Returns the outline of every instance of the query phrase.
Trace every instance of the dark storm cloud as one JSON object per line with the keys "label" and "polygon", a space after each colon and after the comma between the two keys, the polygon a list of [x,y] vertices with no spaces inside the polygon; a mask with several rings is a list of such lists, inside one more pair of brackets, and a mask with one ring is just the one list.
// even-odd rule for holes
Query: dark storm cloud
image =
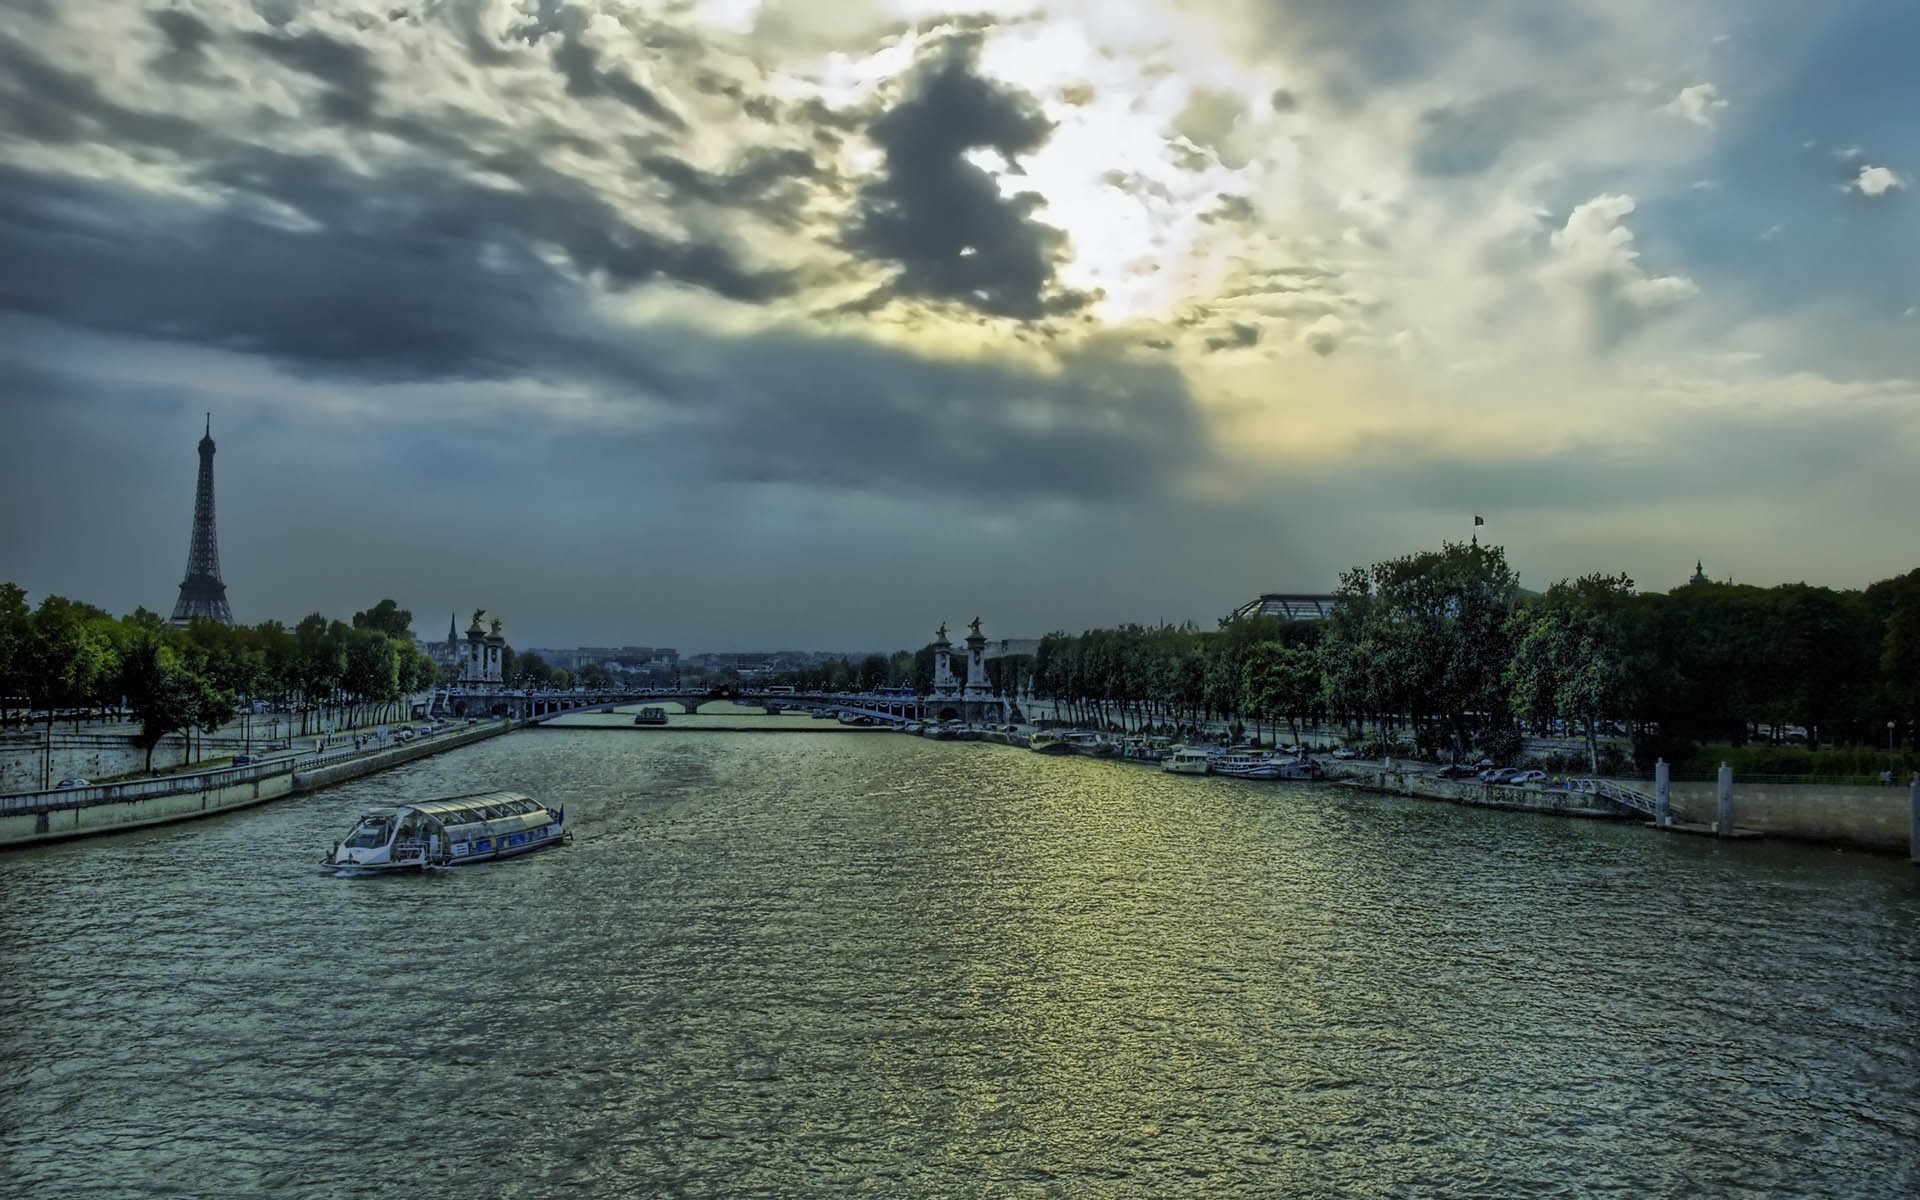
{"label": "dark storm cloud", "polygon": [[642,154],[640,165],[670,187],[680,200],[752,212],[764,220],[785,227],[795,227],[800,217],[805,185],[822,179],[824,173],[811,154],[798,148],[753,147],[724,172],[707,172],[669,154]]}
{"label": "dark storm cloud", "polygon": [[[125,192],[108,184],[42,176],[17,168],[0,168],[0,260],[10,265],[0,283],[0,307],[100,329],[194,342],[272,355],[300,368],[369,376],[506,375],[541,362],[537,333],[577,302],[578,283],[548,259],[557,248],[575,271],[620,288],[656,280],[680,281],[748,302],[768,299],[787,288],[781,276],[748,271],[717,245],[671,241],[630,226],[587,188],[557,176],[523,175],[520,189],[496,188],[418,166],[365,178],[333,160],[253,148],[232,148],[201,171],[205,181],[232,190],[240,199],[217,210]],[[281,204],[305,218],[297,227],[273,215],[259,200]],[[103,236],[105,230],[137,230],[139,237]]]}
{"label": "dark storm cloud", "polygon": [[373,117],[378,100],[381,76],[364,47],[334,39],[315,30],[295,35],[258,33],[243,35],[242,41],[287,68],[305,74],[326,86],[321,108],[328,117],[347,124],[367,124]]}
{"label": "dark storm cloud", "polygon": [[167,40],[170,54],[190,57],[197,56],[204,46],[215,39],[211,28],[192,14],[176,9],[165,9],[149,13],[150,19]]}
{"label": "dark storm cloud", "polygon": [[1045,202],[1035,192],[1003,197],[993,176],[964,157],[971,150],[992,148],[1017,167],[1018,156],[1043,144],[1053,128],[1031,97],[982,78],[976,73],[977,39],[965,36],[942,39],[912,72],[904,98],[872,120],[867,133],[885,154],[884,174],[862,189],[859,215],[845,238],[850,249],[899,268],[891,285],[876,300],[891,294],[956,301],[992,315],[1029,319],[1080,309],[1089,298],[1055,288],[1054,264],[1068,252],[1064,233],[1034,218]]}
{"label": "dark storm cloud", "polygon": [[[596,364],[616,378],[633,362],[654,373],[652,398],[675,411],[670,427],[678,456],[703,462],[705,475],[726,482],[770,482],[914,497],[935,493],[986,502],[1045,497],[1082,501],[1151,500],[1208,453],[1198,412],[1180,370],[1119,345],[1101,346],[1062,355],[1050,371],[972,360],[933,359],[857,338],[778,329],[738,339],[678,330],[651,330],[607,342]],[[596,434],[597,453],[628,460],[646,446]]]}
{"label": "dark storm cloud", "polygon": [[49,63],[20,42],[0,36],[0,129],[31,141],[52,145],[65,145],[98,139],[178,151],[193,148],[201,139],[197,126],[181,118],[131,109],[107,99],[92,79]]}
{"label": "dark storm cloud", "polygon": [[584,38],[590,14],[580,7],[566,7],[551,16],[550,29],[556,40],[551,52],[551,62],[564,78],[567,93],[579,99],[612,98],[660,124],[677,131],[685,131],[685,122],[651,91],[617,67],[602,67],[597,54]]}

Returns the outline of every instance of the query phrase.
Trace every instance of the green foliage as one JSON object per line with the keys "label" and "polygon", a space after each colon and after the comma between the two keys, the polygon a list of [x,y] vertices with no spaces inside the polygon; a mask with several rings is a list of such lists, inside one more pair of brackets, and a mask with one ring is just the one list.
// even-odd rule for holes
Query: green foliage
{"label": "green foliage", "polygon": [[1504,676],[1514,714],[1535,724],[1555,719],[1576,721],[1585,732],[1590,770],[1599,771],[1598,723],[1627,710],[1632,682],[1626,613],[1632,601],[1633,581],[1625,576],[1592,575],[1553,584],[1541,600],[1515,608],[1508,622],[1513,648]]}
{"label": "green foliage", "polygon": [[376,632],[396,641],[411,641],[412,613],[399,607],[393,599],[383,599],[370,609],[354,613],[352,620],[353,629]]}
{"label": "green foliage", "polygon": [[1502,737],[1512,723],[1504,675],[1512,653],[1511,613],[1518,594],[1517,578],[1507,565],[1502,548],[1448,543],[1439,551],[1421,553],[1345,572],[1321,647],[1327,704],[1332,713],[1361,717],[1406,716],[1415,726],[1416,740],[1432,748],[1443,744],[1460,753]]}

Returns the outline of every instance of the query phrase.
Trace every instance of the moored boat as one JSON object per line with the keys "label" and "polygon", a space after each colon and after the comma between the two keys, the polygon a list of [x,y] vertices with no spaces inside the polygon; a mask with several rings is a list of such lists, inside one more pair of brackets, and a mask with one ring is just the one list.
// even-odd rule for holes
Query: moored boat
{"label": "moored boat", "polygon": [[497,791],[445,798],[365,814],[325,860],[325,866],[380,871],[456,866],[513,856],[559,844],[572,836],[564,828],[564,808],[549,808],[519,792]]}
{"label": "moored boat", "polygon": [[634,718],[633,723],[638,726],[668,725],[668,718],[664,709],[658,707],[650,706],[642,708]]}
{"label": "moored boat", "polygon": [[1241,749],[1235,749],[1211,759],[1210,768],[1213,773],[1236,778],[1263,780],[1282,779],[1282,767],[1271,756]]}
{"label": "moored boat", "polygon": [[1037,753],[1058,755],[1071,753],[1075,751],[1066,736],[1057,730],[1043,729],[1032,732],[1027,743],[1027,748]]}
{"label": "moored boat", "polygon": [[1095,731],[1074,730],[1068,733],[1067,740],[1070,748],[1075,753],[1091,757],[1112,757],[1119,753],[1121,747],[1102,733]]}
{"label": "moored boat", "polygon": [[1197,747],[1177,746],[1171,752],[1160,764],[1162,770],[1171,773],[1202,775],[1208,774],[1211,768],[1211,757],[1206,749]]}

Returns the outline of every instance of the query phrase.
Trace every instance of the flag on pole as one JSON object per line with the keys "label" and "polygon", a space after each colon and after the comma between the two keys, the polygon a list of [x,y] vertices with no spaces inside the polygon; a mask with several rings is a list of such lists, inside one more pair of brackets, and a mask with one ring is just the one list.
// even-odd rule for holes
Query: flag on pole
{"label": "flag on pole", "polygon": [[1484,519],[1478,515],[1473,516],[1473,523],[1475,527],[1483,526],[1485,523]]}

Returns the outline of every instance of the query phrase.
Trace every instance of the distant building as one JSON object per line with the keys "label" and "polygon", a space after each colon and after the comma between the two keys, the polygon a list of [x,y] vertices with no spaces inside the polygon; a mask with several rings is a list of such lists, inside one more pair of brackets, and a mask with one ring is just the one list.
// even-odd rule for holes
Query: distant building
{"label": "distant building", "polygon": [[1714,582],[1704,575],[1702,560],[1697,560],[1695,572],[1687,582],[1689,586],[1701,586]]}
{"label": "distant building", "polygon": [[989,659],[1036,655],[1042,638],[1007,637],[986,639],[984,658]]}
{"label": "distant building", "polygon": [[1307,594],[1268,593],[1235,609],[1228,620],[1237,620],[1249,617],[1268,617],[1291,621],[1320,620],[1331,616],[1337,598],[1333,595]]}
{"label": "distant building", "polygon": [[420,647],[437,666],[457,668],[461,666],[465,655],[457,629],[456,617],[450,612],[448,637],[443,641],[419,642]]}

